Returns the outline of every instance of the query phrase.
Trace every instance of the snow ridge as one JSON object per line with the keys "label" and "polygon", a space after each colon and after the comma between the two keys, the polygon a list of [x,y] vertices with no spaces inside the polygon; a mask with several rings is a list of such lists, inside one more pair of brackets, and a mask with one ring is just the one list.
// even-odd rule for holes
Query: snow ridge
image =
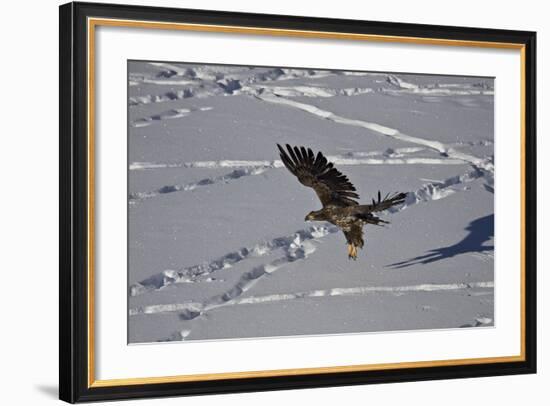
{"label": "snow ridge", "polygon": [[464,190],[466,184],[481,178],[490,179],[489,182],[492,182],[492,174],[479,168],[474,167],[472,170],[464,174],[451,177],[441,181],[435,181],[426,184],[421,188],[413,192],[407,194],[407,195],[404,205],[400,207],[392,207],[387,210],[388,212],[393,213],[398,212],[409,206],[422,202],[426,202],[441,199],[449,196],[462,188]]}
{"label": "snow ridge", "polygon": [[[140,170],[170,168],[206,168],[210,169],[225,168],[254,168],[263,167],[273,169],[281,168],[285,165],[279,160],[268,161],[250,160],[221,160],[217,161],[206,161],[162,163],[156,162],[135,162],[130,164],[129,170]],[[335,156],[328,154],[327,159],[336,165],[348,166],[363,165],[400,165],[415,164],[438,165],[459,165],[464,164],[464,160],[426,157],[419,157],[407,158],[403,157],[363,158],[351,158],[348,156],[359,156],[352,154]]]}
{"label": "snow ridge", "polygon": [[300,292],[286,293],[258,296],[250,296],[238,299],[238,297],[242,292],[235,288],[234,295],[226,294],[216,297],[215,301],[207,304],[195,302],[142,306],[130,309],[130,315],[150,314],[174,312],[181,312],[185,316],[181,319],[189,320],[197,317],[209,310],[223,306],[236,305],[246,305],[278,302],[309,298],[324,297],[364,296],[374,294],[393,294],[397,295],[410,292],[435,292],[459,290],[480,289],[493,289],[495,284],[491,281],[483,281],[485,282],[439,284],[428,284],[397,286],[362,286],[356,287],[323,289]]}
{"label": "snow ridge", "polygon": [[408,135],[396,129],[382,125],[377,123],[343,117],[329,111],[320,109],[316,106],[280,97],[268,96],[256,96],[261,100],[272,103],[286,105],[307,112],[323,119],[327,119],[336,123],[364,128],[379,134],[385,136],[402,141],[423,146],[438,152],[442,156],[457,159],[492,172],[495,169],[492,163],[474,156],[455,150],[449,146],[441,142]]}
{"label": "snow ridge", "polygon": [[401,78],[395,75],[388,75],[387,82],[396,87],[398,89],[385,89],[386,92],[394,94],[417,94],[437,96],[452,96],[475,95],[494,95],[494,90],[490,88],[484,83],[476,83],[472,85],[456,84],[436,84],[425,86],[421,86],[407,82]]}
{"label": "snow ridge", "polygon": [[[151,65],[165,69],[153,77],[130,74],[130,85],[150,84],[182,87],[178,89],[172,89],[166,93],[135,96],[129,97],[129,105],[133,106],[187,99],[192,97],[201,98],[223,95],[239,95],[254,96],[267,95],[289,97],[319,97],[352,96],[378,92],[395,95],[402,94],[413,94],[433,97],[444,96],[462,96],[493,95],[495,91],[485,83],[463,84],[441,84],[437,83],[421,86],[407,82],[398,75],[373,72],[351,72],[276,68],[264,69],[244,69],[236,67],[184,67],[172,64],[160,63],[151,63]],[[382,78],[373,83],[374,87],[333,88],[319,85],[288,84],[278,85],[270,83],[300,79],[312,80],[336,76],[369,76]]]}
{"label": "snow ridge", "polygon": [[[167,163],[157,162],[134,162],[129,165],[129,170],[140,170],[170,168],[204,168],[213,169],[217,168],[250,167],[256,167],[261,166],[277,168],[284,166],[280,160],[267,161],[269,160],[219,160],[217,161],[172,162]],[[344,161],[353,163],[350,164],[362,164],[361,160],[349,161],[350,157],[358,159],[364,158],[381,156],[380,160],[374,162],[386,163],[385,158],[402,158],[416,153],[425,151],[427,148],[415,147],[403,147],[401,148],[388,148],[384,151],[356,152],[351,152],[340,155],[328,155],[327,158],[332,161],[340,162]],[[422,164],[421,160],[426,159],[428,164],[444,164],[448,160],[441,158],[436,159],[432,158],[421,158],[414,157]]]}

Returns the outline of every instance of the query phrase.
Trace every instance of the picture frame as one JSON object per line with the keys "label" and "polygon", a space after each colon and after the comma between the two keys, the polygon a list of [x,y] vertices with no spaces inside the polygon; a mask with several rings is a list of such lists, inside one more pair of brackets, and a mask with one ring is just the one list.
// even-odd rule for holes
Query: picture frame
{"label": "picture frame", "polygon": [[[302,17],[87,3],[76,2],[60,6],[60,246],[59,293],[60,325],[59,333],[60,399],[71,403],[90,401],[290,389],[488,376],[536,373],[536,32],[521,31]],[[310,39],[323,46],[323,42],[353,41],[376,44],[405,44],[430,48],[475,49],[478,53],[506,50],[517,53],[520,62],[519,93],[519,125],[516,142],[519,147],[519,167],[513,168],[519,180],[519,211],[510,215],[518,221],[520,230],[517,249],[520,260],[518,265],[496,264],[517,275],[519,300],[514,304],[519,320],[514,328],[520,342],[519,353],[447,359],[425,359],[418,361],[351,363],[333,366],[280,368],[250,371],[235,365],[231,372],[211,371],[207,373],[131,376],[105,379],[97,376],[99,320],[96,313],[98,290],[96,247],[98,243],[96,201],[99,186],[96,182],[96,171],[107,157],[97,154],[97,83],[97,30],[101,27],[138,28],[141,35],[158,32],[228,35],[282,38],[289,42]],[[402,71],[401,66],[395,66],[395,71]]]}

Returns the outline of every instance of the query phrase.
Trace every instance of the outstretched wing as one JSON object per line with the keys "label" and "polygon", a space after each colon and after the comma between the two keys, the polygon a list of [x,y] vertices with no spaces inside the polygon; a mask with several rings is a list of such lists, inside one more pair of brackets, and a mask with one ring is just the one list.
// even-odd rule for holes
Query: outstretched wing
{"label": "outstretched wing", "polygon": [[404,203],[407,195],[406,193],[396,193],[392,195],[388,194],[382,199],[380,191],[378,191],[377,200],[372,199],[372,204],[367,205],[367,212],[376,212],[385,210],[391,207],[399,204]]}
{"label": "outstretched wing", "polygon": [[316,156],[310,148],[300,147],[292,147],[286,143],[287,152],[278,144],[277,144],[282,162],[291,173],[294,174],[303,185],[313,188],[322,203],[323,207],[330,205],[345,206],[356,205],[359,203],[355,199],[359,198],[355,188],[345,175],[335,169],[332,163],[328,162],[324,155],[319,151]]}

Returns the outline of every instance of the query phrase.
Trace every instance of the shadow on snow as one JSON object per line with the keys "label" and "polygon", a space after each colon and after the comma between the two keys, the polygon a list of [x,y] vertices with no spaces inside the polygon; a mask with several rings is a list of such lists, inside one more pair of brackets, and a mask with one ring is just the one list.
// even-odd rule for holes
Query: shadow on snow
{"label": "shadow on snow", "polygon": [[476,252],[481,253],[489,252],[495,250],[493,245],[487,246],[483,244],[491,239],[494,234],[494,213],[477,219],[471,222],[465,229],[469,232],[463,239],[456,244],[431,250],[423,255],[403,261],[387,265],[390,267],[397,269],[403,268],[418,264],[426,264],[463,254]]}

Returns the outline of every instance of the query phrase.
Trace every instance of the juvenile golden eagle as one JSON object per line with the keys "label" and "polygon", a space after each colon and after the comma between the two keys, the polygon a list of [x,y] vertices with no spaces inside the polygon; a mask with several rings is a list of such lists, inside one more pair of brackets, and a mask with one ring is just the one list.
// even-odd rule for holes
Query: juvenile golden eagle
{"label": "juvenile golden eagle", "polygon": [[319,151],[316,156],[310,148],[291,146],[286,144],[287,152],[277,143],[283,165],[304,185],[314,189],[323,206],[322,210],[312,211],[305,217],[305,221],[327,221],[339,227],[345,235],[348,245],[348,258],[356,260],[357,256],[357,247],[362,248],[364,244],[363,235],[363,225],[368,224],[380,225],[387,222],[377,217],[372,213],[382,211],[404,202],[406,197],[405,193],[388,194],[383,200],[379,190],[377,198],[372,200],[372,204],[360,205],[356,199],[360,199],[353,184]]}

